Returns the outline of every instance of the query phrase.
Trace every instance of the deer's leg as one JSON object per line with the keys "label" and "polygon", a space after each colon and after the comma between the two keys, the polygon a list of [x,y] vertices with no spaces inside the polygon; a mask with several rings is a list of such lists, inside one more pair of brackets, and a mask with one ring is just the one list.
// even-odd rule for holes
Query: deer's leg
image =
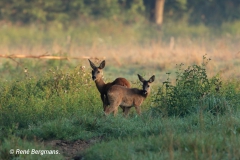
{"label": "deer's leg", "polygon": [[115,116],[116,116],[118,112],[118,108],[114,109],[113,113],[114,115]]}
{"label": "deer's leg", "polygon": [[138,116],[139,115],[141,114],[141,110],[140,106],[135,106],[135,108],[137,112]]}
{"label": "deer's leg", "polygon": [[124,113],[125,117],[127,117],[129,113],[130,109],[130,107],[125,107]]}
{"label": "deer's leg", "polygon": [[110,102],[110,106],[106,108],[105,113],[107,115],[111,113],[112,112],[114,112],[114,116],[116,116],[118,109],[118,107],[120,103],[115,101],[111,101],[113,102]]}
{"label": "deer's leg", "polygon": [[106,105],[110,105],[107,95],[105,95],[105,99]]}
{"label": "deer's leg", "polygon": [[107,115],[114,111],[116,109],[110,105],[110,106],[105,109],[105,115]]}
{"label": "deer's leg", "polygon": [[122,109],[123,113],[125,113],[125,107],[124,106],[120,106]]}
{"label": "deer's leg", "polygon": [[103,94],[101,94],[101,98],[103,105],[103,110],[105,111],[107,106],[106,99],[105,95]]}
{"label": "deer's leg", "polygon": [[104,110],[106,110],[107,106],[109,106],[110,105],[107,95],[105,95],[105,97],[104,101],[105,99],[104,103],[105,107],[104,105]]}

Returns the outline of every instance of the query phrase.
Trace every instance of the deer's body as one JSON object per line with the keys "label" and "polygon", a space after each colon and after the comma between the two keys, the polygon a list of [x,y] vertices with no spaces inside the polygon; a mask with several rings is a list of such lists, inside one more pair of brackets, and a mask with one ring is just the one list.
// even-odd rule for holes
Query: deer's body
{"label": "deer's body", "polygon": [[114,85],[118,85],[123,86],[127,88],[130,88],[130,83],[124,78],[116,78],[113,82],[107,83],[104,82],[102,78],[100,79],[95,80],[95,83],[98,90],[101,94],[107,95],[107,91],[110,90],[108,89]]}
{"label": "deer's body", "polygon": [[[91,66],[93,70],[92,71],[92,78],[95,82],[97,88],[100,93],[102,102],[103,102],[103,108],[104,112],[106,108],[109,104],[109,102],[107,97],[107,93],[109,89],[110,88],[114,85],[118,85],[122,86],[126,88],[130,88],[131,86],[129,82],[124,78],[116,78],[113,82],[109,83],[105,83],[103,80],[103,72],[102,70],[105,66],[105,61],[102,61],[99,67],[96,67],[89,59],[90,66]],[[124,108],[122,108],[123,110],[124,113]]]}
{"label": "deer's body", "polygon": [[[95,81],[96,87],[97,87],[99,92],[100,92],[102,103],[103,101],[103,106],[104,112],[106,108],[109,104],[109,101],[107,95],[107,93],[109,89],[110,88],[114,85],[120,86],[126,88],[130,88],[130,83],[124,78],[118,78],[113,81],[114,82],[109,83],[105,83],[102,79],[96,80]],[[123,109],[123,113],[124,112],[124,108],[122,106],[121,108]]]}
{"label": "deer's body", "polygon": [[143,88],[142,90],[135,88],[128,88],[121,86],[117,85],[113,85],[108,91],[107,95],[110,106],[105,110],[105,114],[109,114],[113,111],[115,116],[118,110],[118,106],[120,106],[125,109],[125,115],[128,115],[129,111],[130,108],[134,106],[138,114],[141,114],[141,110],[140,107],[144,100],[146,99],[150,92],[150,88],[149,84],[153,82],[155,77],[156,76],[153,76],[147,81],[143,79],[140,75],[138,75],[140,80],[143,84]]}

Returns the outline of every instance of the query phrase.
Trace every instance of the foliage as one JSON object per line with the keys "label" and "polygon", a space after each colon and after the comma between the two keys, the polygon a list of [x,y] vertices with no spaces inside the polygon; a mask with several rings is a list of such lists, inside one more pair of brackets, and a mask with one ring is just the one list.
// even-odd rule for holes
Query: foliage
{"label": "foliage", "polygon": [[[44,67],[49,69],[43,73],[32,76],[30,70],[31,63],[27,63],[29,70],[26,72],[22,72],[22,77],[16,74],[19,70],[10,69],[11,73],[18,77],[17,80],[5,81],[1,81],[0,110],[0,159],[5,159],[16,158],[9,154],[9,150],[14,146],[24,149],[32,148],[45,149],[48,147],[40,145],[40,140],[44,141],[54,139],[59,139],[72,141],[81,139],[87,141],[96,140],[89,149],[80,154],[85,159],[168,159],[172,157],[180,157],[184,159],[207,159],[213,156],[219,158],[232,157],[232,159],[239,157],[239,151],[235,149],[239,147],[239,113],[234,111],[238,111],[240,104],[239,98],[240,94],[239,90],[240,86],[239,80],[231,80],[223,81],[217,76],[208,79],[206,68],[210,60],[204,57],[202,65],[193,65],[184,70],[182,65],[178,66],[176,85],[171,84],[169,78],[159,89],[157,93],[153,92],[151,94],[154,108],[149,109],[151,102],[151,98],[143,103],[143,112],[141,116],[136,115],[134,110],[133,114],[126,118],[119,114],[115,118],[111,115],[107,117],[103,114],[101,102],[99,94],[94,83],[91,79],[90,72],[83,67],[69,68],[64,71],[56,68],[66,66],[61,62],[49,61],[42,66],[36,65],[37,68]],[[45,157],[33,155],[21,155],[20,158],[29,159],[40,159]],[[61,155],[53,155],[53,157],[46,157],[46,159],[62,159]],[[182,110],[173,108],[174,105],[179,105]],[[139,85],[133,83],[133,87],[140,87]],[[1,73],[7,68],[2,68]],[[12,65],[5,65],[9,67]]]}
{"label": "foliage", "polygon": [[68,22],[72,20],[76,20],[76,17],[80,18],[81,17],[91,17],[89,16],[98,17],[102,17],[106,18],[117,17],[122,13],[122,10],[130,10],[130,14],[134,14],[135,16],[139,13],[138,9],[142,10],[144,6],[142,5],[140,0],[131,1],[128,5],[128,9],[123,5],[127,1],[110,0],[106,1],[96,0],[77,0],[73,1],[57,0],[46,1],[38,0],[31,0],[33,1],[24,0],[18,1],[14,0],[8,1],[9,0],[4,0],[0,2],[0,7],[2,8],[0,12],[0,19],[7,20],[14,22],[21,22],[26,23],[35,22],[39,22],[58,21],[64,23]]}
{"label": "foliage", "polygon": [[[177,21],[182,19],[183,18],[186,11],[185,10],[186,3],[183,2],[185,1],[179,0],[166,0],[164,6],[164,21],[168,21],[172,20]],[[143,0],[146,10],[145,14],[150,20],[154,20],[155,6],[156,0]]]}
{"label": "foliage", "polygon": [[1,110],[0,125],[5,127],[6,132],[8,128],[12,129],[23,128],[40,123],[47,121],[56,119],[58,117],[68,117],[72,115],[77,112],[85,113],[83,112],[90,112],[95,108],[83,108],[79,106],[88,106],[95,102],[96,98],[94,98],[96,94],[95,87],[90,83],[92,82],[91,78],[84,68],[82,69],[77,68],[69,73],[64,73],[59,70],[49,70],[42,78],[38,79],[31,77],[27,77],[23,80],[20,81],[6,82],[2,85],[1,92],[0,101],[1,105],[0,110]]}
{"label": "foliage", "polygon": [[168,116],[184,116],[191,113],[196,112],[204,111],[211,112],[214,114],[222,114],[226,112],[226,111],[230,111],[230,105],[227,97],[222,96],[226,91],[222,90],[221,85],[222,87],[222,82],[219,77],[220,76],[215,76],[209,79],[207,76],[206,66],[210,60],[203,56],[203,63],[200,65],[194,65],[190,66],[186,69],[182,69],[183,64],[180,64],[176,73],[176,85],[171,84],[169,77],[167,81],[163,82],[163,86],[159,88],[158,92],[153,102],[155,103],[155,107],[157,107],[163,115]]}
{"label": "foliage", "polygon": [[[156,0],[109,0],[105,1],[97,0],[73,0],[75,1],[57,0],[46,1],[38,0],[2,0],[0,3],[0,20],[22,23],[44,23],[52,21],[56,21],[64,24],[68,27],[68,22],[72,21],[81,23],[92,17],[104,19],[105,18],[117,20],[129,23],[141,21],[142,17],[145,17],[150,20],[154,18]],[[195,24],[202,23],[211,26],[220,26],[224,22],[230,22],[239,20],[240,5],[238,0],[229,0],[231,1],[217,0],[208,1],[202,0],[195,1],[189,0],[166,0],[164,8],[164,19],[167,21],[181,21],[187,18],[191,24]]]}
{"label": "foliage", "polygon": [[187,0],[187,8],[191,16],[189,16],[189,21],[194,24],[203,23],[207,25],[213,26],[218,28],[222,23],[227,21],[230,22],[235,21],[240,19],[240,4],[238,0],[231,0],[227,1],[223,0],[213,0],[209,1],[201,0],[194,1],[190,0]]}

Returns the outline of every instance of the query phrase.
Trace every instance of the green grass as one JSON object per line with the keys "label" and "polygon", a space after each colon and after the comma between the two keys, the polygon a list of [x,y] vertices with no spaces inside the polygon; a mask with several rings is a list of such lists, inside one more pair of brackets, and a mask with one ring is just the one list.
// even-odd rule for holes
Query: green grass
{"label": "green grass", "polygon": [[[56,149],[53,149],[47,146],[45,146],[38,141],[34,141],[30,142],[24,139],[21,139],[17,137],[11,136],[10,136],[6,139],[5,139],[1,142],[0,143],[0,159],[6,160],[9,159],[17,159],[36,160],[40,160],[38,159],[45,160],[49,159],[58,160],[62,160],[64,159],[63,155],[61,155],[60,151]],[[28,154],[10,154],[10,150],[13,150],[14,152],[15,153],[18,151],[16,150],[29,150]],[[49,154],[43,150],[47,150],[52,152],[54,154]]]}
{"label": "green grass", "polygon": [[91,82],[90,76],[86,72],[84,76],[82,71],[77,68],[72,72],[68,73],[64,73],[61,71],[49,71],[39,79],[33,78],[27,76],[23,80],[19,81],[15,81],[2,83],[1,98],[0,96],[2,114],[1,119],[1,123],[6,126],[16,123],[21,127],[24,127],[30,124],[35,124],[40,121],[52,120],[62,116],[71,116],[72,113],[79,112],[90,112],[94,110],[94,108],[81,108],[81,106],[92,105],[100,101],[94,97],[97,93],[95,91],[95,87]]}
{"label": "green grass", "polygon": [[[197,159],[236,159],[240,156],[239,147],[239,135],[240,131],[239,112],[240,105],[239,98],[240,92],[239,88],[240,84],[238,80],[233,80],[222,81],[220,76],[214,77],[208,77],[205,66],[209,61],[199,66],[195,64],[186,68],[176,68],[178,80],[177,83],[170,83],[170,76],[164,84],[158,83],[153,87],[151,96],[143,103],[142,107],[143,112],[141,116],[137,115],[133,107],[130,115],[126,118],[122,115],[120,110],[116,118],[111,115],[106,117],[102,110],[102,103],[98,92],[94,83],[91,79],[90,70],[82,70],[78,67],[70,67],[63,70],[53,68],[61,64],[49,63],[52,69],[37,73],[31,76],[31,72],[24,73],[15,80],[2,81],[1,85],[0,106],[0,142],[1,146],[0,151],[2,159],[14,159],[15,155],[25,159],[45,159],[47,156],[9,154],[9,149],[18,147],[23,149],[34,148],[47,149],[39,142],[50,140],[70,140],[68,141],[99,139],[96,143],[82,153],[78,153],[86,159]],[[58,159],[63,155],[48,155]],[[140,87],[136,80],[133,85],[135,87]],[[19,72],[13,68],[12,73]],[[220,87],[220,91],[216,91],[216,87]]]}
{"label": "green grass", "polygon": [[[150,131],[151,134],[144,136],[140,134],[136,136],[132,134],[125,138],[121,138],[97,144],[86,151],[84,155],[86,159],[115,159],[113,160],[122,159],[210,159],[211,157],[215,159],[236,159],[240,156],[239,145],[240,140],[239,136],[240,132],[239,119],[239,114],[229,115],[218,117],[206,114],[202,116],[194,115],[184,118],[162,118],[158,123],[156,119],[153,120],[158,124],[155,129],[158,132]],[[132,132],[134,133],[138,133],[137,129]]]}
{"label": "green grass", "polygon": [[[89,69],[81,70],[79,65],[83,62],[44,60],[21,60],[13,61],[3,60],[0,69],[1,76],[0,91],[0,159],[64,159],[62,154],[58,155],[9,155],[9,149],[53,149],[43,145],[42,141],[59,139],[69,141],[98,139],[97,143],[91,144],[90,148],[79,154],[86,159],[223,159],[236,159],[240,158],[239,143],[240,124],[239,119],[240,100],[240,81],[236,78],[222,80],[220,76],[208,77],[206,67],[199,65],[193,65],[181,69],[177,68],[170,71],[175,73],[176,77],[169,76],[164,73],[169,71],[156,66],[149,68],[151,61],[146,67],[139,64],[129,64],[118,68],[110,65],[105,68],[106,81],[112,81],[117,75],[131,80],[133,87],[140,87],[136,74],[147,75],[156,72],[156,79],[150,95],[143,103],[141,116],[137,115],[133,107],[129,116],[125,119],[120,110],[116,117],[104,115],[99,93],[91,77]],[[126,25],[101,21],[96,21],[86,25],[64,27],[60,25],[54,25],[49,27],[32,25],[23,27],[9,26],[3,26],[0,30],[0,45],[4,51],[10,51],[15,48],[20,48],[19,51],[25,51],[24,46],[33,46],[32,53],[36,52],[34,47],[43,47],[53,49],[52,45],[60,45],[65,51],[58,51],[63,55],[68,54],[68,37],[69,35],[73,45],[90,46],[100,45],[111,46],[133,43],[147,44],[154,40],[164,39],[168,44],[168,38],[172,36],[184,35],[195,38],[199,36],[200,42],[203,35],[211,39],[212,32],[203,26],[167,25],[163,27],[163,32],[156,31],[154,27],[149,29],[150,24],[144,25]],[[239,23],[232,25],[224,24],[223,29],[228,33],[231,38],[227,43],[239,39],[238,35]],[[221,87],[218,92],[216,87]],[[23,71],[27,67],[27,72]]]}

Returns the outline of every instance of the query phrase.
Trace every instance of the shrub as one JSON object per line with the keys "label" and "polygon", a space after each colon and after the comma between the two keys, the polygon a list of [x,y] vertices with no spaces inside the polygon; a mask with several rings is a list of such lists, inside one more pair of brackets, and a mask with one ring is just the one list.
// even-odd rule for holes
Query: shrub
{"label": "shrub", "polygon": [[58,118],[62,118],[71,116],[76,113],[83,114],[87,112],[91,112],[91,113],[96,111],[95,104],[97,104],[99,99],[94,98],[96,97],[95,87],[92,83],[91,76],[87,74],[88,71],[83,70],[76,68],[76,69],[68,73],[63,72],[58,70],[51,70],[39,79],[27,77],[23,80],[20,81],[6,82],[2,85],[0,99],[0,122],[1,122],[0,126],[14,130],[14,128],[23,128],[36,124],[44,122]]}
{"label": "shrub", "polygon": [[[208,78],[207,74],[206,67],[210,60],[203,56],[203,63],[200,65],[193,65],[186,68],[188,69],[182,69],[183,64],[177,65],[176,79],[176,83],[177,84],[173,85],[168,77],[167,81],[163,82],[163,86],[159,87],[158,91],[153,100],[155,108],[163,115],[168,116],[184,116],[190,113],[198,111],[208,111],[214,114],[223,113],[228,110],[230,106],[223,95],[224,91],[220,91],[221,85],[222,87],[222,82],[218,75],[211,78]],[[167,73],[168,75],[171,73]]]}

